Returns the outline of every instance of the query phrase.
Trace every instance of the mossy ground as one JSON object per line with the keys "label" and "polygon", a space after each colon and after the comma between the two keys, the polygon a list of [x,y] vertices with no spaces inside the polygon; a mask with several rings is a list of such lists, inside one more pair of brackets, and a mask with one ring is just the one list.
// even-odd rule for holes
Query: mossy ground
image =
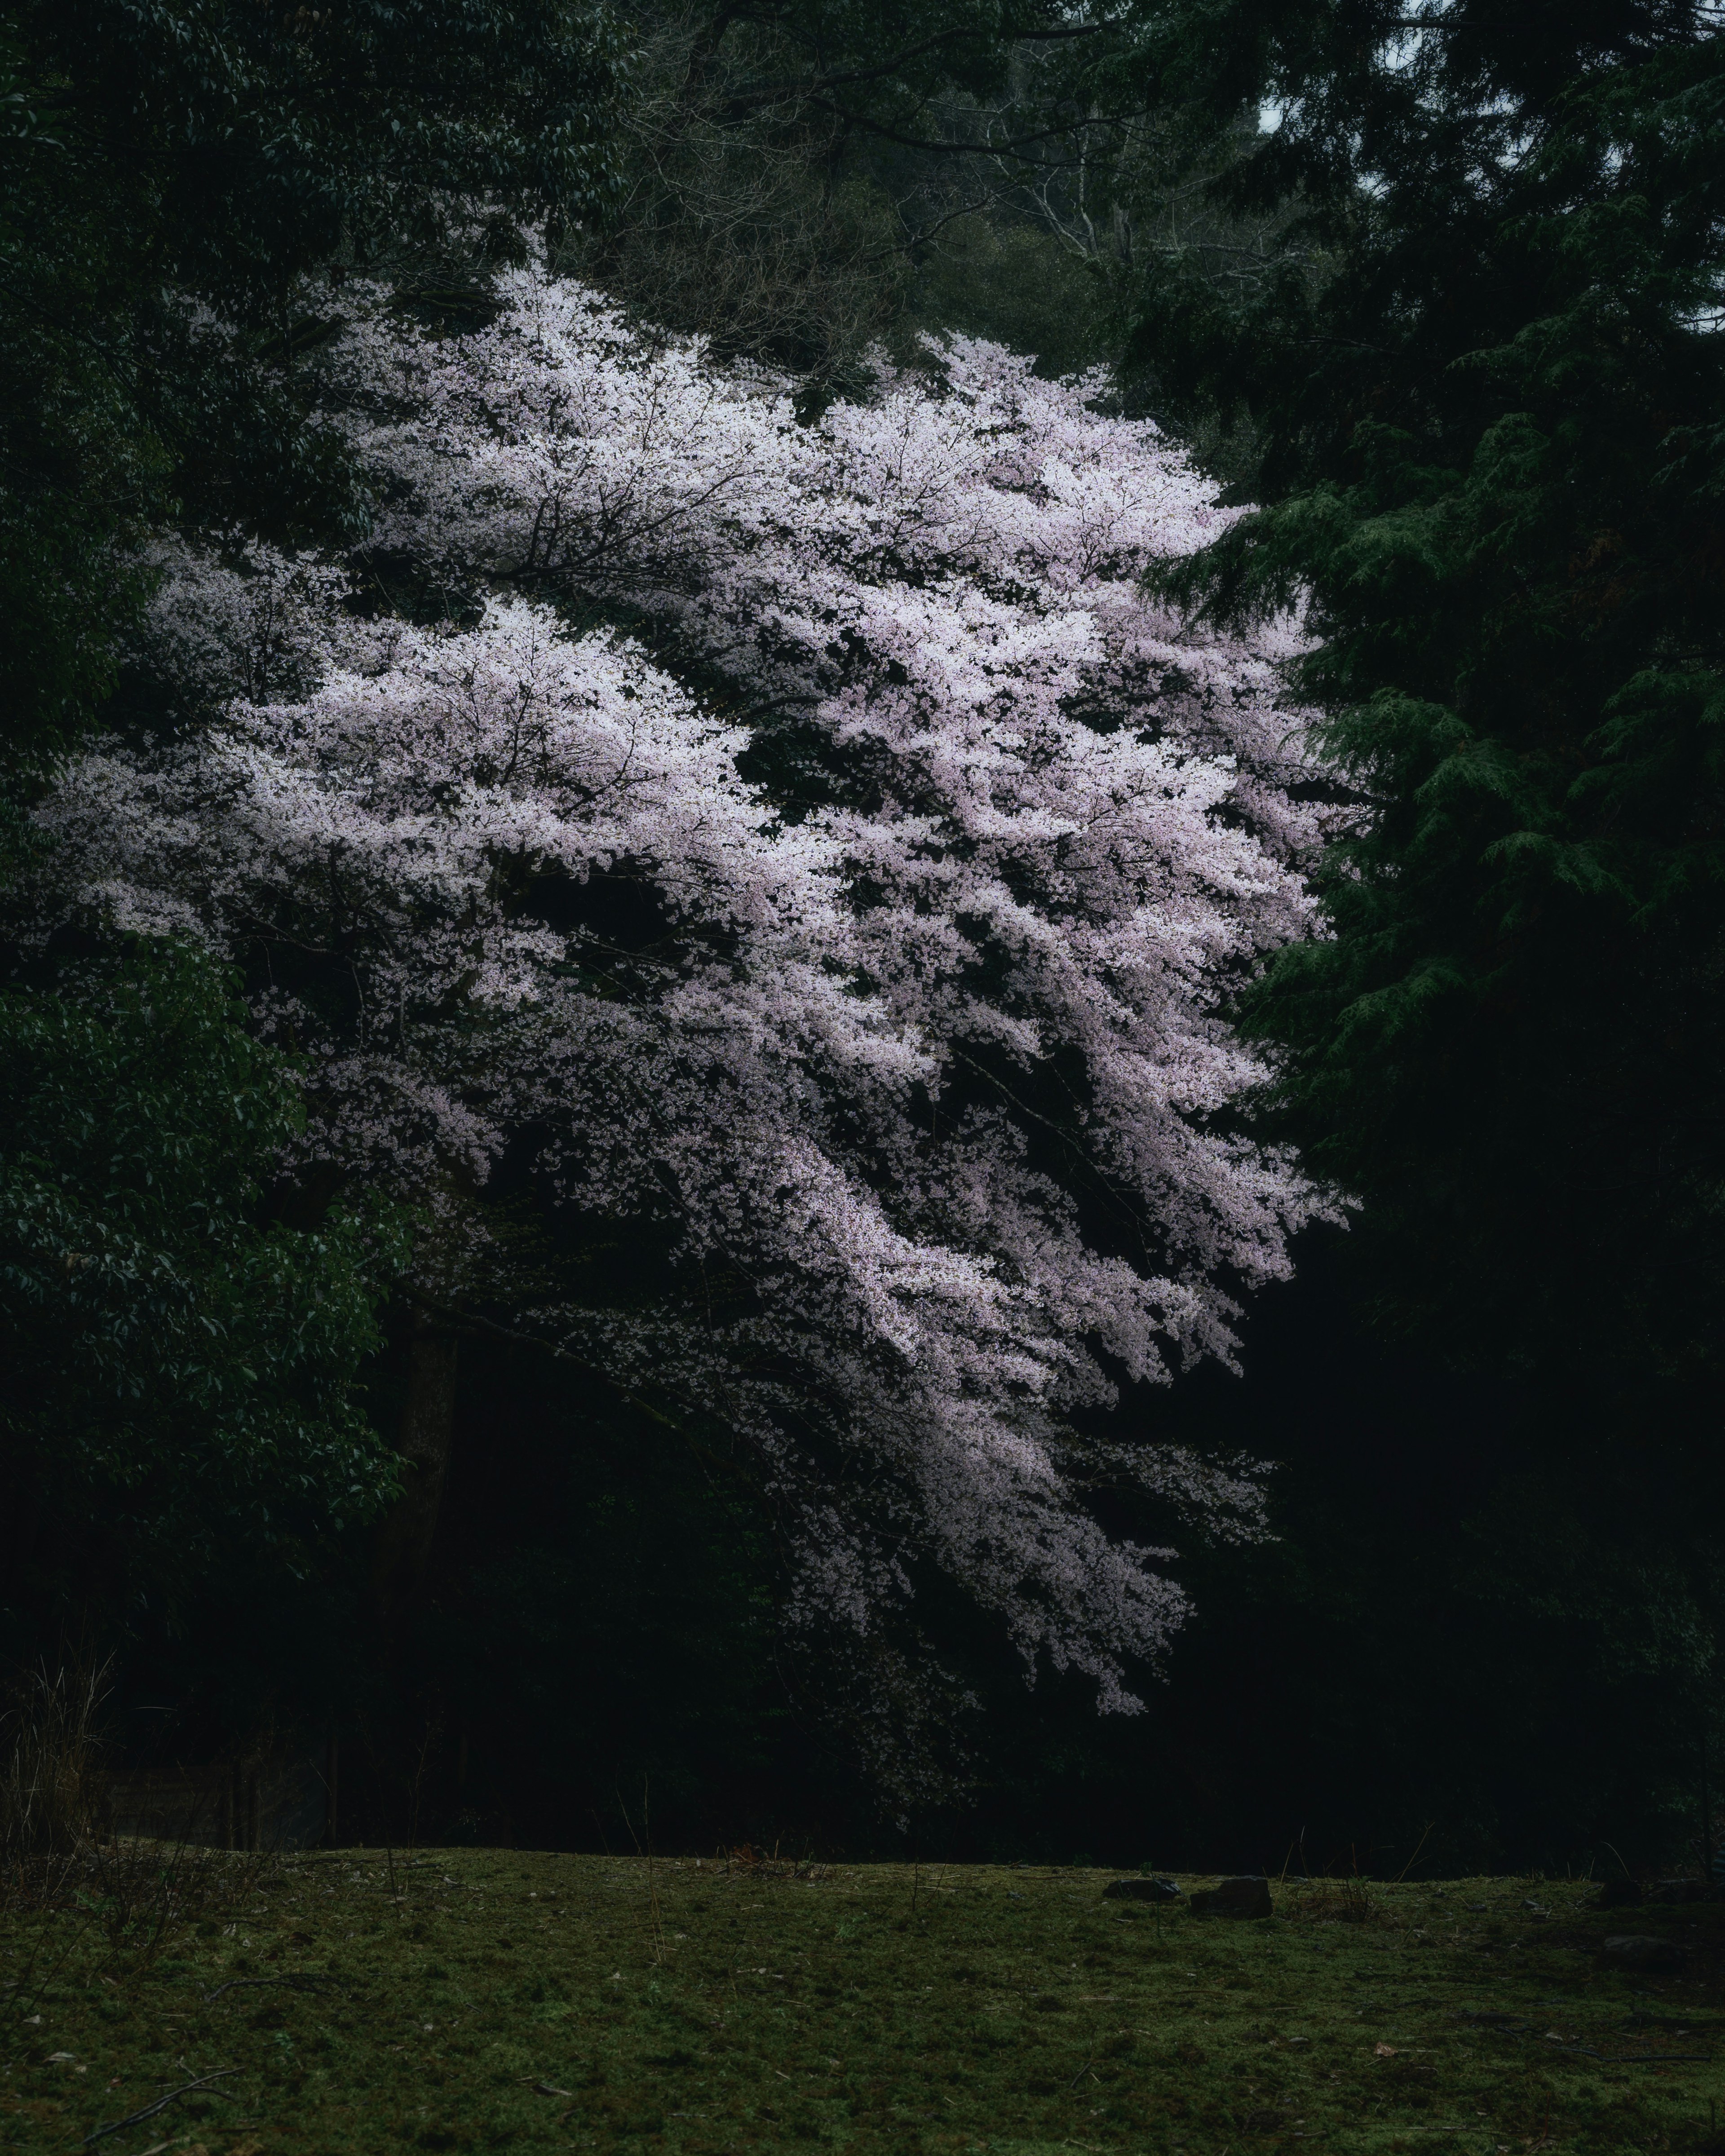
{"label": "mossy ground", "polygon": [[[379,2156],[401,2150],[744,2150],[820,2145],[910,2152],[1174,2151],[1211,2156],[1317,2142],[1346,2151],[1725,2150],[1712,2108],[1725,2102],[1725,1912],[1702,1907],[1598,1912],[1584,1886],[1494,1879],[1429,1885],[1277,1887],[1272,1919],[1243,1922],[1104,1901],[1105,1871],[841,1866],[797,1879],[723,1864],[445,1851],[405,1862],[366,1851],[307,1855],[255,1870],[149,1957],[110,1940],[101,1910],[8,1915],[0,1931],[11,1985],[0,2080],[0,2145],[65,2150],[177,2084],[227,2066],[237,2072],[98,2146],[103,2156]],[[1663,1935],[1681,1949],[1681,1966],[1655,1975],[1603,1967],[1599,1942],[1623,1931]]]}

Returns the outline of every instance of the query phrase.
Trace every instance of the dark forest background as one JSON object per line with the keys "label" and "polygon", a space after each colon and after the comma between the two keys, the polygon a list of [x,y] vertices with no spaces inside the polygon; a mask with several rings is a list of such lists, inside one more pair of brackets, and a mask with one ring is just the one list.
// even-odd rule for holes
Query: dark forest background
{"label": "dark forest background", "polygon": [[134,1623],[123,1698],[155,1748],[216,1751],[266,1719],[285,1731],[342,1730],[344,1832],[583,1848],[762,1846],[1016,1860],[1453,1874],[1507,1865],[1604,1871],[1683,1856],[1699,1835],[1715,1716],[1717,1534],[1705,1510],[1711,1471],[1600,1458],[1584,1397],[1553,1405],[1374,1338],[1353,1255],[1319,1245],[1249,1321],[1245,1376],[1193,1373],[1152,1407],[1156,1428],[1274,1456],[1273,1541],[1248,1550],[1188,1548],[1178,1571],[1197,1609],[1140,1717],[1099,1719],[1088,1685],[1024,1669],[936,1579],[922,1582],[922,1627],[976,1702],[963,1737],[968,1788],[906,1824],[858,1777],[819,1667],[780,1638],[771,1522],[727,1468],[616,1414],[531,1352],[480,1345],[464,1359],[455,1467],[423,1605],[386,1662],[370,1627],[363,1563],[260,1592],[242,1562],[162,1631]]}
{"label": "dark forest background", "polygon": [[[1156,416],[1253,514],[1171,583],[1220,619],[1307,593],[1319,642],[1297,685],[1326,711],[1334,787],[1364,812],[1324,886],[1332,937],[1276,967],[1237,1014],[1283,1073],[1256,1112],[1358,1201],[1348,1231],[1316,1230],[1245,1318],[1243,1375],[1204,1368],[1122,1411],[1142,1434],[1271,1461],[1271,1540],[1181,1553],[1196,1613],[1136,1717],[1098,1719],[1086,1687],[1023,1668],[935,1579],[918,1583],[917,1635],[973,1702],[945,1740],[949,1799],[909,1815],[858,1774],[849,1676],[784,1632],[773,1517],[726,1446],[636,1417],[480,1312],[455,1363],[454,1449],[428,1571],[405,1597],[378,1592],[410,1314],[391,1294],[406,1224],[309,1209],[272,1177],[292,1091],[203,961],[94,943],[12,953],[0,1010],[1,1663],[105,1665],[115,1756],[141,1763],[341,1743],[343,1835],[594,1847],[724,1845],[1386,1872],[1665,1864],[1698,1847],[1725,1764],[1725,1537],[1719,1440],[1725,850],[1725,74],[1716,10],[1664,0],[1411,8],[1375,0],[1143,0],[1076,18],[1028,4],[608,10],[530,0],[339,8],[25,3],[0,40],[0,572],[7,875],[28,854],[30,800],[92,727],[151,722],[126,643],[148,532],[232,526],[338,552],[363,536],[367,504],[296,393],[297,279],[344,264],[390,276],[428,318],[457,322],[526,229],[644,316],[793,370],[816,405],[930,326],[1000,337],[1058,372],[1106,363],[1128,409]],[[218,370],[164,295],[189,293],[237,326]]]}

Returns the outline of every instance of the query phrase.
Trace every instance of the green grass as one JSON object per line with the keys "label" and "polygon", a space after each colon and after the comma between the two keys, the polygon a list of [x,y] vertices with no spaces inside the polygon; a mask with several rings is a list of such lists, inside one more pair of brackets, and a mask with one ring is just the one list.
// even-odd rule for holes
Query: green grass
{"label": "green grass", "polygon": [[[1494,1879],[1431,1886],[1277,1887],[1273,1919],[1244,1922],[1104,1902],[1105,1871],[842,1866],[798,1880],[706,1864],[461,1851],[393,1864],[369,1851],[300,1856],[241,1876],[151,1955],[111,1939],[102,1908],[0,1918],[0,1987],[11,1984],[0,2084],[0,2145],[66,2150],[178,2083],[225,2066],[237,2072],[99,2146],[104,2155],[378,2156],[393,2150],[732,2150],[834,2147],[912,2152],[1185,2151],[1204,2156],[1320,2143],[1345,2151],[1702,2150],[1716,2146],[1711,2107],[1725,2100],[1721,1915],[1711,1907],[1597,1912],[1583,1886]],[[1684,1950],[1680,1969],[1649,1976],[1603,1967],[1599,1942],[1622,1931],[1664,1935]]]}

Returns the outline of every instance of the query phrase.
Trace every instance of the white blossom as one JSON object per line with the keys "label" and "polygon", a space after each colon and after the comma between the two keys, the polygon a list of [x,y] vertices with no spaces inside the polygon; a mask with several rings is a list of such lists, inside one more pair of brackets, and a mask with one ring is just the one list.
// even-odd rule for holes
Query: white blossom
{"label": "white blossom", "polygon": [[945,1566],[1001,1617],[1025,1656],[1092,1675],[1105,1707],[1131,1707],[1128,1670],[1159,1655],[1185,1608],[1158,1553],[1109,1540],[1083,1502],[1086,1466],[1132,1472],[1187,1516],[1250,1533],[1261,1517],[1258,1481],[1173,1449],[1093,1436],[1120,1394],[1204,1354],[1232,1360],[1238,1294],[1286,1273],[1288,1235],[1322,1205],[1290,1159],[1237,1134],[1226,1112],[1263,1074],[1220,1015],[1229,988],[1313,919],[1301,874],[1316,841],[1298,721],[1278,697],[1277,649],[1191,629],[1140,596],[1145,564],[1211,537],[1230,514],[1151,425],[1106,415],[1100,378],[1051,383],[998,347],[954,338],[805,424],[787,381],[637,333],[592,291],[518,272],[490,328],[443,339],[405,326],[376,295],[328,359],[326,390],[380,489],[375,552],[478,596],[467,625],[362,619],[331,571],[259,548],[172,552],[154,632],[222,716],[147,750],[109,740],[82,758],[46,803],[59,907],[96,906],[125,927],[199,936],[247,967],[259,1025],[306,1056],[315,1152],[411,1199],[484,1190],[513,1146],[567,1208],[652,1229],[665,1260],[652,1307],[553,1296],[523,1320],[627,1390],[692,1404],[754,1447],[798,1542],[798,1614],[865,1630],[927,1560]]}

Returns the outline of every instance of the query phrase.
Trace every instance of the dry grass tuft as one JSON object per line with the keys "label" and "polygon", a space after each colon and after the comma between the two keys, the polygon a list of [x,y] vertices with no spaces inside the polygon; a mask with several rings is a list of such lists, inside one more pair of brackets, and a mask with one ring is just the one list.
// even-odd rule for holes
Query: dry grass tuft
{"label": "dry grass tuft", "polygon": [[27,1673],[15,1689],[13,1704],[0,1719],[0,1861],[9,1873],[71,1857],[96,1838],[102,1825],[103,1771],[96,1720],[108,1690],[108,1666],[74,1664],[49,1671],[45,1666]]}

